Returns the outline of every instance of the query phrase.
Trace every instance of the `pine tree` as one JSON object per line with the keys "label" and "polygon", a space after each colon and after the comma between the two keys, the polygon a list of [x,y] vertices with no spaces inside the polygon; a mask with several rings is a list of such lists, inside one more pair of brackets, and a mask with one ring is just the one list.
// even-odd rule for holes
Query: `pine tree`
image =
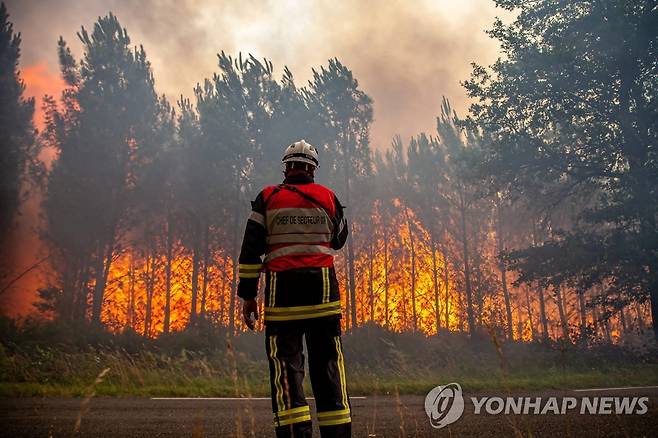
{"label": "pine tree", "polygon": [[47,99],[47,124],[46,141],[59,152],[48,178],[47,189],[43,205],[47,222],[46,237],[56,257],[55,265],[71,317],[81,319],[87,316],[88,293],[91,288],[91,322],[100,324],[108,276],[129,226],[129,215],[135,184],[143,167],[151,162],[159,146],[155,132],[161,107],[154,89],[154,79],[143,47],[131,48],[130,37],[112,13],[96,21],[91,34],[83,27],[78,34],[84,50],[83,59],[78,63],[61,37],[58,48],[62,75],[68,87],[62,94],[62,108],[58,109],[53,99]]}
{"label": "pine tree", "polygon": [[597,285],[604,288],[603,299],[619,309],[631,302],[651,302],[654,331],[658,337],[658,173],[655,148],[658,132],[658,108],[655,97],[658,85],[656,81],[658,29],[655,0],[623,2],[608,0],[583,4],[546,0],[531,2],[501,0],[495,3],[518,14],[509,26],[498,20],[489,33],[502,44],[504,57],[488,68],[475,66],[470,80],[465,83],[468,93],[479,101],[471,107],[472,120],[491,133],[492,141],[487,151],[487,164],[502,190],[509,190],[519,197],[533,200],[547,212],[564,203],[582,206],[575,222],[552,233],[542,245],[516,253],[517,266],[526,281],[542,280],[555,286],[571,282],[581,293]]}
{"label": "pine tree", "polygon": [[3,2],[0,6],[0,166],[0,242],[2,261],[1,270],[10,269],[9,265],[11,250],[10,236],[15,225],[14,221],[20,204],[22,184],[28,172],[29,165],[35,165],[38,152],[32,119],[34,111],[34,99],[24,97],[25,84],[21,78],[19,68],[21,37],[20,33],[14,33],[6,6]]}

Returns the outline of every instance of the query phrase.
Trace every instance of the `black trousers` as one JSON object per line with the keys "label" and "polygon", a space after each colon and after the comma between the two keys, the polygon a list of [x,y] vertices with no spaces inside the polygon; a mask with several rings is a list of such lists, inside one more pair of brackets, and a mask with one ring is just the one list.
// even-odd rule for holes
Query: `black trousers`
{"label": "black trousers", "polygon": [[301,438],[311,437],[312,433],[311,412],[303,391],[304,369],[303,338],[305,338],[308,354],[311,384],[316,403],[317,417],[322,437],[351,437],[351,410],[346,386],[345,367],[340,332],[340,319],[335,316],[311,319],[271,323],[266,325],[266,350],[269,362],[273,412],[277,437],[290,437]]}

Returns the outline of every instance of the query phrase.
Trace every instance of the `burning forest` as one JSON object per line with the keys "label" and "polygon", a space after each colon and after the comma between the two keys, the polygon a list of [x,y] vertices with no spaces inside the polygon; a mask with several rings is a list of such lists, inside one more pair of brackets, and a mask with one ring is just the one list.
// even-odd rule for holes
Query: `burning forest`
{"label": "burning forest", "polygon": [[[236,296],[238,252],[250,202],[262,186],[281,182],[278,158],[282,146],[302,137],[319,146],[322,162],[317,180],[333,182],[346,207],[353,238],[337,259],[346,331],[370,322],[390,330],[425,333],[495,331],[506,339],[528,341],[547,339],[575,342],[590,337],[615,342],[625,334],[651,327],[655,270],[640,248],[626,250],[639,258],[635,269],[626,258],[598,260],[596,253],[617,238],[641,244],[655,222],[655,184],[646,186],[645,201],[623,183],[635,164],[622,150],[597,157],[586,151],[589,143],[566,142],[560,121],[543,124],[527,141],[547,151],[531,160],[503,123],[531,123],[499,112],[499,101],[473,104],[470,114],[460,118],[445,97],[438,109],[436,132],[420,133],[406,141],[396,135],[387,149],[372,148],[370,137],[374,103],[349,68],[336,58],[314,69],[308,85],[297,84],[291,71],[250,55],[219,53],[217,73],[197,84],[192,100],[182,97],[174,104],[158,93],[146,50],[134,42],[112,13],[78,33],[84,52],[77,58],[61,37],[57,47],[63,85],[60,95],[43,98],[43,129],[31,134],[33,101],[23,100],[23,144],[19,159],[28,174],[16,177],[39,201],[40,283],[13,282],[17,270],[8,270],[4,281],[14,289],[28,287],[39,291],[35,306],[46,317],[70,321],[87,321],[117,333],[130,330],[147,337],[179,331],[202,320],[227,327],[232,334],[244,331]],[[473,98],[493,99],[492,87],[506,82],[501,70],[496,80],[478,66],[464,85]],[[635,217],[609,215],[628,201],[640,209]],[[655,169],[649,165],[642,175],[655,182]],[[45,167],[37,156],[44,151],[53,160]],[[618,137],[617,128],[596,124]],[[7,12],[2,10],[7,35]],[[628,237],[631,227],[640,234]],[[15,76],[20,91],[20,71]]]}

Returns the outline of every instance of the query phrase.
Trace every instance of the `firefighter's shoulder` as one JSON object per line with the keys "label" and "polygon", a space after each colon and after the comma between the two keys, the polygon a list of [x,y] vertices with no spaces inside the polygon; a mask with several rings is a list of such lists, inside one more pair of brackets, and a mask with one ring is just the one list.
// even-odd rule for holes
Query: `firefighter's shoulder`
{"label": "firefighter's shoulder", "polygon": [[258,193],[254,200],[251,201],[251,207],[253,211],[256,211],[261,212],[261,210],[264,210],[264,200],[266,196],[266,191],[269,187],[270,186],[266,187]]}

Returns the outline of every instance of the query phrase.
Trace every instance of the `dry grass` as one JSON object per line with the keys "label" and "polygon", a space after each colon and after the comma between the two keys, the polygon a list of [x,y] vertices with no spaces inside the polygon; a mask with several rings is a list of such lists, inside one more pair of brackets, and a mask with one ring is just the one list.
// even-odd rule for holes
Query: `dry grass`
{"label": "dry grass", "polygon": [[[565,389],[600,386],[640,386],[658,382],[658,363],[653,354],[639,354],[635,351],[608,345],[582,347],[551,344],[505,343],[493,329],[486,337],[474,338],[453,334],[431,337],[406,333],[392,333],[376,327],[364,327],[344,337],[349,389],[352,395],[423,394],[438,384],[458,381],[466,391],[505,390]],[[105,368],[111,369],[94,388],[96,394],[107,396],[268,396],[270,390],[262,334],[247,334],[232,338],[221,332],[213,333],[180,333],[168,339],[149,342],[137,338],[121,345],[120,338],[111,338],[103,344],[86,343],[82,346],[58,343],[55,339],[15,332],[10,342],[6,336],[0,346],[0,396],[87,396],[90,386]],[[253,416],[248,405],[242,414],[247,418]],[[184,349],[184,345],[197,345],[194,351]],[[242,434],[250,435],[253,431],[245,429]]]}

